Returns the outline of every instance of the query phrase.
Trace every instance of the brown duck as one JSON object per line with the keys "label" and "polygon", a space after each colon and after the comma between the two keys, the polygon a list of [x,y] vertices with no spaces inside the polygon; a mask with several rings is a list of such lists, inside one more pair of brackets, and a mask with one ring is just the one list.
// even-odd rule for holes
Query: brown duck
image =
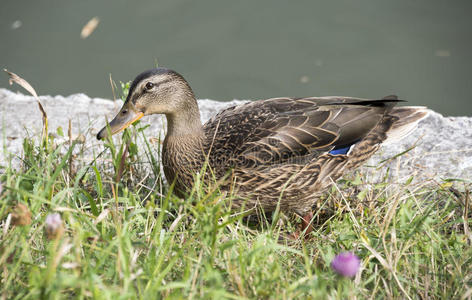
{"label": "brown duck", "polygon": [[243,206],[247,208],[260,207],[267,212],[274,211],[279,204],[282,211],[295,213],[303,217],[305,226],[311,219],[311,208],[321,193],[344,173],[360,165],[376,152],[383,142],[401,138],[413,130],[419,121],[428,114],[425,107],[394,107],[399,101],[395,95],[376,100],[342,97],[276,98],[256,101],[224,109],[202,126],[198,105],[192,89],[184,78],[175,71],[163,68],[156,68],[139,74],[131,84],[127,98],[121,110],[109,124],[110,131],[105,127],[96,135],[99,140],[122,130],[145,115],[165,114],[167,119],[167,133],[163,143],[162,161],[168,182],[175,182],[175,193],[183,198],[193,186],[195,174],[201,171],[207,160],[206,177],[209,184],[218,182],[222,190],[230,192],[236,196],[232,203],[233,208],[237,209]]}

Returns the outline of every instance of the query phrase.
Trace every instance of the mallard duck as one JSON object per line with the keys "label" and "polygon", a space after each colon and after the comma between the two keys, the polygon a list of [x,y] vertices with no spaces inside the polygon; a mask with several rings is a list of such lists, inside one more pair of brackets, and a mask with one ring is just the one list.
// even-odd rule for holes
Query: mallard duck
{"label": "mallard duck", "polygon": [[209,162],[206,171],[207,179],[219,182],[221,190],[231,192],[235,197],[231,204],[235,209],[259,207],[268,212],[274,211],[279,204],[281,211],[302,215],[305,226],[310,220],[312,207],[322,192],[344,173],[359,166],[377,151],[381,144],[387,141],[404,136],[414,129],[419,121],[428,114],[425,107],[394,107],[399,101],[395,95],[376,100],[344,97],[275,98],[250,102],[225,109],[202,125],[197,101],[191,88],[183,76],[172,70],[163,68],[156,68],[139,74],[132,83],[125,103],[114,119],[96,135],[99,140],[122,130],[143,116],[154,114],[165,114],[167,121],[167,133],[163,142],[162,159],[165,175],[169,183],[175,183],[174,192],[183,198],[193,186],[196,173],[201,172],[204,163]]}

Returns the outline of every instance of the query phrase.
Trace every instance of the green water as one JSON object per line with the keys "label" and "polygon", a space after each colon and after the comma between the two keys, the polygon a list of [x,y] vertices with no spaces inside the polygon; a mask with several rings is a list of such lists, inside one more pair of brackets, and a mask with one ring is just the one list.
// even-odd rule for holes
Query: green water
{"label": "green water", "polygon": [[[5,67],[29,80],[40,94],[68,94],[82,92],[94,97],[112,98],[109,74],[117,81],[132,80],[136,74],[157,64],[174,69],[186,77],[198,97],[220,100],[269,98],[279,96],[308,96],[341,95],[375,98],[394,93],[416,105],[425,105],[448,115],[472,115],[472,16],[472,1],[414,0],[383,1],[379,0],[299,1],[188,1],[63,0],[0,0],[0,67]],[[86,40],[80,38],[81,28],[94,16],[100,17],[100,24]],[[0,87],[8,87],[6,74],[0,76]]]}

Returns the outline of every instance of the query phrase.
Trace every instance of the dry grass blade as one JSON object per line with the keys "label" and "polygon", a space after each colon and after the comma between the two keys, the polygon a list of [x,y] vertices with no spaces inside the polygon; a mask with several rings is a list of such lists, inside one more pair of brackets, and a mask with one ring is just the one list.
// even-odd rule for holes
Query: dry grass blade
{"label": "dry grass blade", "polygon": [[11,85],[14,83],[18,84],[26,90],[37,100],[39,108],[42,114],[43,122],[43,135],[47,136],[47,115],[41,102],[35,90],[27,81],[16,74],[7,70],[8,69],[4,69],[4,70],[9,76],[9,84]]}
{"label": "dry grass blade", "polygon": [[99,223],[104,220],[107,216],[109,214],[110,210],[107,208],[106,210],[105,208],[93,222],[95,225]]}
{"label": "dry grass blade", "polygon": [[468,225],[469,223],[468,217],[469,213],[470,197],[470,193],[468,189],[465,192],[465,199],[463,215],[463,223],[465,235],[468,237],[470,245],[471,243],[472,245],[472,233],[471,233]]}
{"label": "dry grass blade", "polygon": [[119,183],[123,174],[126,160],[128,153],[129,143],[127,143],[124,150],[120,161],[119,168],[118,168],[115,182],[118,183]]}
{"label": "dry grass blade", "polygon": [[11,85],[14,83],[16,83],[24,88],[39,101],[38,95],[37,94],[33,87],[25,80],[16,74],[7,70],[8,69],[4,69],[4,70],[9,76],[9,84]]}
{"label": "dry grass blade", "polygon": [[112,77],[111,72],[109,75],[109,79],[112,91],[113,99],[114,103],[116,101],[115,90],[115,85],[113,80]]}

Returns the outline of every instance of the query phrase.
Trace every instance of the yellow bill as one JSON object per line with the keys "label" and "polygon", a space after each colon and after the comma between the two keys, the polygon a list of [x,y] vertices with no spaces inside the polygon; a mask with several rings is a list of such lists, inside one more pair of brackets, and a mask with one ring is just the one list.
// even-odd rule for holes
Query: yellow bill
{"label": "yellow bill", "polygon": [[[129,126],[143,117],[144,115],[143,113],[138,111],[130,104],[125,103],[125,104],[120,111],[115,117],[109,124],[111,134],[113,135],[120,132],[125,129]],[[108,137],[108,131],[106,125],[97,135],[97,139],[101,140]]]}

